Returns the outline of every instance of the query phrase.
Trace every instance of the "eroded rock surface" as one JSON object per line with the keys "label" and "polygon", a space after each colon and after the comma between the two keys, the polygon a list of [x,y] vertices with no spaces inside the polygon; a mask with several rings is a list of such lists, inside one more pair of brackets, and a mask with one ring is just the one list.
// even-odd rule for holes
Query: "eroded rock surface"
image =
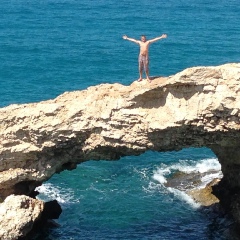
{"label": "eroded rock surface", "polygon": [[[91,159],[105,159],[114,160],[126,155],[138,155],[148,150],[162,151],[177,150],[187,147],[209,147],[215,152],[222,166],[223,178],[222,189],[228,188],[230,195],[240,191],[240,147],[240,119],[240,63],[236,63],[213,67],[196,67],[187,69],[173,76],[156,78],[150,84],[146,81],[133,83],[129,86],[124,86],[120,84],[107,84],[91,87],[83,91],[67,92],[52,100],[36,103],[17,105],[11,105],[0,110],[0,196],[3,201],[9,194],[16,193],[31,195],[35,187],[42,182],[48,180],[55,172],[74,168],[76,164]],[[220,200],[224,193],[219,187],[217,194]]]}
{"label": "eroded rock surface", "polygon": [[210,206],[214,204],[219,202],[219,200],[216,196],[212,194],[212,187],[216,185],[220,180],[221,179],[214,179],[203,188],[198,188],[188,191],[187,194],[191,196],[195,201],[199,203],[203,206]]}
{"label": "eroded rock surface", "polygon": [[0,203],[0,240],[6,240],[17,239],[20,237],[24,237],[32,228],[35,221],[39,219],[43,210],[44,206],[43,202],[39,200],[33,199],[29,197],[21,195],[16,196],[14,195],[10,195],[5,199],[4,203]]}

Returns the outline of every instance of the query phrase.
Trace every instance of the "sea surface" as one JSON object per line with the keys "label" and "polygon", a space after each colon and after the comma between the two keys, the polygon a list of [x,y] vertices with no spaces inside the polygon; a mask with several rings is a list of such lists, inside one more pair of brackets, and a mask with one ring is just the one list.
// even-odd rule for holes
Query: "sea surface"
{"label": "sea surface", "polygon": [[[213,66],[233,62],[240,62],[240,0],[170,0],[166,1],[158,0],[119,1],[115,0],[2,0],[0,4],[0,107],[16,104],[35,102],[51,99],[66,91],[83,90],[90,86],[106,83],[120,83],[127,86],[138,78],[138,45],[122,39],[122,35],[126,34],[130,37],[138,39],[143,34],[150,39],[166,33],[169,37],[150,45],[150,76],[170,76],[188,67],[199,66]],[[184,188],[197,187],[187,182],[183,189],[172,186],[165,185],[176,172],[189,174],[204,173],[199,187],[217,177],[221,176],[221,167],[216,157],[209,148],[190,148],[177,152],[147,152],[140,156],[129,156],[116,161],[91,161],[80,164],[76,170],[63,172],[54,176],[39,188],[40,193],[39,198],[46,200],[57,199],[62,206],[63,212],[57,222],[61,227],[41,230],[32,238],[37,240],[120,239],[142,239],[146,240],[159,239],[163,240],[176,239],[200,240],[205,239],[222,240],[236,239],[232,230],[232,221],[225,216],[215,212],[203,209],[185,193]]]}

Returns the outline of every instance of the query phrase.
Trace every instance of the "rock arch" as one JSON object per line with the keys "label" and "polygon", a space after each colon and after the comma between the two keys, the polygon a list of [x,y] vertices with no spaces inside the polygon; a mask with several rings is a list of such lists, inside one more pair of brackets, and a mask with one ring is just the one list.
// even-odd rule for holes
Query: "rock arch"
{"label": "rock arch", "polygon": [[12,193],[31,195],[36,186],[50,178],[54,173],[74,168],[78,163],[92,159],[105,159],[114,160],[127,155],[138,155],[148,150],[162,151],[177,150],[188,147],[209,147],[217,156],[221,164],[224,177],[215,192],[222,201],[228,197],[230,201],[226,201],[226,205],[236,200],[230,197],[240,193],[240,170],[240,134],[239,130],[240,126],[240,64],[235,63],[214,67],[195,67],[187,69],[173,76],[156,78],[150,83],[144,81],[132,83],[129,87],[118,84],[103,84],[89,88],[83,91],[66,92],[55,99],[37,103],[13,105],[0,109],[0,196],[3,200]]}

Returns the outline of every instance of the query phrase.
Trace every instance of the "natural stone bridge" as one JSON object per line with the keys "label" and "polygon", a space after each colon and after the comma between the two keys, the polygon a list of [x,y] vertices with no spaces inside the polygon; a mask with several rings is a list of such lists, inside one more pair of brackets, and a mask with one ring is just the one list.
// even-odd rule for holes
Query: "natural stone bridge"
{"label": "natural stone bridge", "polygon": [[148,150],[161,151],[178,150],[188,147],[209,147],[217,156],[221,164],[224,177],[215,191],[221,202],[233,212],[236,219],[240,220],[240,210],[238,206],[240,193],[240,151],[240,63],[236,64],[228,64],[216,67],[196,67],[185,70],[173,76],[156,78],[150,83],[144,81],[132,83],[129,87],[118,84],[107,84],[91,87],[83,91],[67,92],[52,100],[36,103],[17,105],[11,105],[0,110],[0,196],[2,201],[10,194],[20,194],[32,196],[36,186],[50,178],[54,173],[73,168],[79,163],[92,159],[99,159],[114,160],[127,155],[138,155]]}

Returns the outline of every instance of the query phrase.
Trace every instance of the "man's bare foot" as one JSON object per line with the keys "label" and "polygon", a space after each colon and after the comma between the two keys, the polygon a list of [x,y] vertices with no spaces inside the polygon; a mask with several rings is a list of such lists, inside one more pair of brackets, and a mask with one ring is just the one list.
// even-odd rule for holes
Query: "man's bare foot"
{"label": "man's bare foot", "polygon": [[147,80],[150,84],[151,82],[150,78],[147,78]]}
{"label": "man's bare foot", "polygon": [[144,79],[140,78],[136,81],[140,82]]}

